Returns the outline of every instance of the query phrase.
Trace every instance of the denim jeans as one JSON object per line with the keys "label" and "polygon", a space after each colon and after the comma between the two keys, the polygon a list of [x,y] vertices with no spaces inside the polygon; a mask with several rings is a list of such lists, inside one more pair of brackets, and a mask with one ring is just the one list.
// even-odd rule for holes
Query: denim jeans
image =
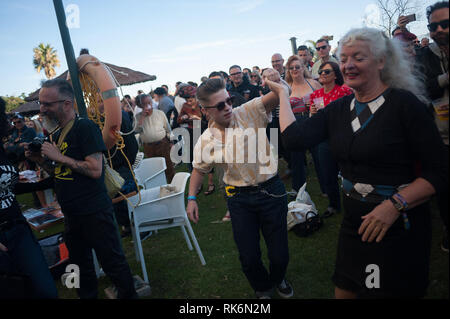
{"label": "denim jeans", "polygon": [[93,214],[76,216],[65,216],[65,238],[70,257],[70,262],[79,266],[80,270],[80,289],[76,290],[81,299],[92,299],[97,298],[97,279],[93,259],[92,250],[93,248],[101,266],[118,290],[118,298],[133,298],[137,297],[131,272],[123,251],[117,227],[114,219],[112,207],[104,211],[99,211]]}
{"label": "denim jeans", "polygon": [[321,169],[322,173],[322,178],[326,194],[328,195],[329,202],[329,206],[336,209],[336,210],[340,211],[341,207],[340,197],[340,193],[338,181],[338,175],[339,171],[338,166],[335,160],[333,159],[328,142],[329,141],[325,141],[316,146],[318,150],[318,155]]}
{"label": "denim jeans", "polygon": [[57,298],[57,290],[52,276],[50,272],[46,261],[39,244],[28,225],[24,224],[16,224],[11,229],[0,232],[0,243],[7,247],[8,251],[4,252],[0,251],[0,273],[12,273],[24,275],[28,277],[28,282],[29,294],[23,298]]}
{"label": "denim jeans", "polygon": [[[292,181],[292,189],[298,192],[303,185],[306,181],[307,171],[306,172],[307,163],[305,162],[306,156],[306,149],[303,150],[293,151],[290,152],[290,158]],[[326,192],[322,175],[322,170],[321,170],[317,146],[316,146],[309,149],[312,156],[316,173],[322,193]],[[297,122],[300,122],[309,117],[305,115],[296,115]]]}
{"label": "denim jeans", "polygon": [[[247,278],[252,288],[256,291],[266,291],[281,283],[284,278],[289,260],[287,229],[287,199],[285,195],[277,198],[270,196],[259,191],[238,193],[231,197],[227,197],[227,203],[230,213],[234,239],[238,249],[239,257],[243,271]],[[286,193],[284,185],[277,175],[273,182],[265,188],[268,193],[275,195],[282,195]],[[262,232],[268,251],[269,267],[269,271],[267,271],[261,260],[260,239],[260,231]]]}

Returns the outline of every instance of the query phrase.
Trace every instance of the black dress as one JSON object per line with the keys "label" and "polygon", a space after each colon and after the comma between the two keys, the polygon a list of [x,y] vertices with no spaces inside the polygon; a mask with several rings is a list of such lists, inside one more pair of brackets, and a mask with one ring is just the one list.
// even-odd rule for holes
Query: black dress
{"label": "black dress", "polygon": [[[331,103],[312,117],[301,123],[294,122],[281,134],[283,143],[289,149],[307,148],[328,139],[333,156],[338,163],[343,178],[355,184],[386,185],[396,187],[413,182],[417,177],[422,177],[433,185],[438,193],[448,182],[448,162],[440,159],[449,157],[431,116],[424,105],[410,92],[398,89],[388,89],[382,94],[384,101],[364,128],[353,132],[350,104],[354,99],[354,95],[347,96]],[[431,238],[431,226],[428,202],[407,211],[411,229],[406,230],[401,216],[396,220],[380,243],[371,243],[363,242],[357,232],[362,222],[361,217],[372,211],[379,203],[360,200],[344,195],[344,216],[340,231],[335,271],[333,281],[337,287],[357,293],[361,297],[422,297],[425,293],[428,282],[429,261]],[[373,271],[373,265],[377,265],[379,272],[379,288],[369,288],[366,283]],[[420,174],[416,168],[420,163]]]}

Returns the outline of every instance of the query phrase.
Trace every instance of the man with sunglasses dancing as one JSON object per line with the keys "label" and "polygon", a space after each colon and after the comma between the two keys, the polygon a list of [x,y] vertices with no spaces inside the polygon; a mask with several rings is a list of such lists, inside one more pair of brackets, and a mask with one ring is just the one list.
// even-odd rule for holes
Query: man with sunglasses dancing
{"label": "man with sunglasses dancing", "polygon": [[[449,71],[448,67],[449,55],[449,1],[441,1],[427,8],[428,28],[430,32],[430,37],[435,41],[422,49],[418,58],[422,65],[428,97],[432,102],[435,121],[444,143],[448,149],[449,143],[449,124],[448,120],[449,104]],[[440,212],[445,228],[444,237],[442,241],[441,248],[448,253],[448,191],[443,191],[438,198]]]}
{"label": "man with sunglasses dancing", "polygon": [[[256,294],[256,298],[265,299],[271,298],[274,287],[284,299],[293,296],[293,289],[285,279],[285,275],[289,259],[287,232],[287,200],[284,185],[277,174],[277,161],[266,135],[265,129],[268,123],[268,114],[279,104],[281,99],[289,99],[288,84],[281,84],[280,74],[271,68],[263,73],[263,82],[268,85],[272,92],[252,100],[236,108],[232,109],[232,101],[221,79],[210,79],[197,89],[197,99],[206,112],[209,119],[208,129],[203,133],[194,148],[193,170],[190,182],[187,210],[190,219],[196,223],[200,220],[195,194],[205,175],[216,165],[224,169],[224,180],[228,208],[230,212],[234,239],[237,246],[243,271]],[[261,261],[260,239],[260,230],[266,242],[270,264],[268,272]]]}
{"label": "man with sunglasses dancing", "polygon": [[334,57],[329,54],[331,49],[331,47],[329,44],[328,39],[324,38],[320,38],[316,43],[316,49],[318,53],[318,55],[320,59],[315,62],[311,70],[313,79],[318,79],[319,77],[318,71],[321,65],[326,62],[330,61],[339,64],[339,63]]}

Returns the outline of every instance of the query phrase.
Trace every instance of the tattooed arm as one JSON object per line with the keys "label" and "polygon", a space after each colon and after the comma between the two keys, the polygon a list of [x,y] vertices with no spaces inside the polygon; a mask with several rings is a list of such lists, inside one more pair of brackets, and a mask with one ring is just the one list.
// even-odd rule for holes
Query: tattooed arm
{"label": "tattooed arm", "polygon": [[42,146],[41,153],[49,158],[49,159],[62,164],[68,167],[74,171],[78,173],[82,174],[95,179],[100,178],[102,172],[103,166],[102,153],[99,152],[91,154],[85,157],[84,160],[76,160],[70,157],[64,155],[60,152],[55,143],[51,144],[52,143],[45,142]]}

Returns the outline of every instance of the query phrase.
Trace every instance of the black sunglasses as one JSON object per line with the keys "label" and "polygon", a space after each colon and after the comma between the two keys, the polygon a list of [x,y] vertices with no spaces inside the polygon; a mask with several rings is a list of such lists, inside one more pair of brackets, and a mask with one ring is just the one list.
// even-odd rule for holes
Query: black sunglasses
{"label": "black sunglasses", "polygon": [[442,29],[447,29],[449,26],[449,19],[448,19],[437,22],[434,22],[427,25],[427,27],[430,32],[434,32],[436,31],[438,26],[440,25]]}
{"label": "black sunglasses", "polygon": [[333,70],[327,69],[323,70],[319,70],[318,73],[320,76],[323,72],[325,75],[329,75],[332,71],[333,73]]}
{"label": "black sunglasses", "polygon": [[316,47],[316,50],[319,51],[322,49],[323,50],[325,50],[327,47],[327,45],[323,45],[325,46]]}
{"label": "black sunglasses", "polygon": [[293,69],[297,70],[300,70],[301,68],[301,66],[297,65],[295,66],[293,66],[289,67],[289,70],[295,70]]}
{"label": "black sunglasses", "polygon": [[234,96],[230,96],[224,101],[222,101],[213,106],[201,106],[206,109],[209,108],[217,108],[218,111],[222,111],[225,107],[227,105],[233,106],[232,105],[234,101]]}

